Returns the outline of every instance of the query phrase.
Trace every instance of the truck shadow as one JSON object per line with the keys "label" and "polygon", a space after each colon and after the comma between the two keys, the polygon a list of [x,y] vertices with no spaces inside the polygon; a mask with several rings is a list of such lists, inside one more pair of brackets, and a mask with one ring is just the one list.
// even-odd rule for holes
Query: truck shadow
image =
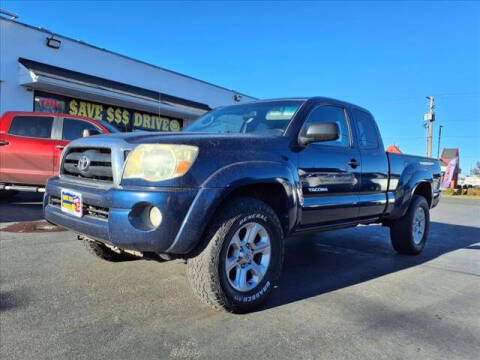
{"label": "truck shadow", "polygon": [[389,234],[389,229],[379,226],[372,226],[348,229],[316,235],[287,239],[283,272],[278,288],[272,294],[260,311],[316,296],[360,283],[425,263],[442,255],[463,248],[472,249],[479,249],[480,228],[432,222],[428,241],[422,254],[415,256],[404,256],[396,254],[390,245]]}
{"label": "truck shadow", "polygon": [[44,218],[42,206],[43,193],[32,193],[22,192],[8,199],[0,199],[0,223],[30,221],[42,220]]}

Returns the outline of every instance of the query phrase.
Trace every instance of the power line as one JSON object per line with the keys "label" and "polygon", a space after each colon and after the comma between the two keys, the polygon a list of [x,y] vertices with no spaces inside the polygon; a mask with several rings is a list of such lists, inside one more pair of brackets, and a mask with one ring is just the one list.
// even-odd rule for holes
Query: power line
{"label": "power line", "polygon": [[478,120],[471,119],[473,120],[462,120],[446,119],[448,120],[442,119],[442,123],[444,123],[446,122],[450,124],[463,122],[470,123],[474,122],[480,124],[480,115]]}
{"label": "power line", "polygon": [[[450,93],[446,93],[432,94],[432,96],[437,97],[459,96],[480,96],[480,92],[454,92]],[[416,97],[412,97],[398,98],[388,100],[380,102],[377,102],[376,105],[386,104],[399,103],[415,101],[419,101],[419,97],[417,95]]]}
{"label": "power line", "polygon": [[442,136],[442,138],[474,138],[478,139],[478,136]]}
{"label": "power line", "polygon": [[435,94],[433,95],[437,97],[452,96],[476,96],[476,95],[480,96],[480,92],[459,92],[457,93],[447,93],[439,94]]}
{"label": "power line", "polygon": [[[392,137],[386,136],[388,137],[382,137],[385,139],[390,139],[407,140],[411,140],[424,139],[424,137],[423,136],[419,137]],[[478,139],[478,136],[442,136],[442,138],[474,138]]]}

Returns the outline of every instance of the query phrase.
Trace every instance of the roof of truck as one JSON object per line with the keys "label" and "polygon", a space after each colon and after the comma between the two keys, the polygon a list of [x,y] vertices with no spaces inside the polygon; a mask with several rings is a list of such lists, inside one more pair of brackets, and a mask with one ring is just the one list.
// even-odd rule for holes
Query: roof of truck
{"label": "roof of truck", "polygon": [[358,105],[354,104],[341,100],[327,97],[319,96],[314,96],[312,97],[291,97],[279,98],[265,99],[257,100],[246,102],[239,104],[235,104],[237,105],[241,105],[245,104],[261,102],[280,101],[306,101],[310,100],[319,101],[323,101],[329,103],[337,104],[350,107],[356,108],[367,113],[371,114],[369,110]]}

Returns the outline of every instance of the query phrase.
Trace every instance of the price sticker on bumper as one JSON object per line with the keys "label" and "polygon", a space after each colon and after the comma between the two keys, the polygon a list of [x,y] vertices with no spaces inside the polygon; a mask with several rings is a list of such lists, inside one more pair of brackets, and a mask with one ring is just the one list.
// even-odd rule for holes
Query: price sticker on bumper
{"label": "price sticker on bumper", "polygon": [[61,194],[61,209],[62,211],[81,218],[83,214],[82,209],[82,198],[81,193],[75,192],[70,190],[62,189]]}

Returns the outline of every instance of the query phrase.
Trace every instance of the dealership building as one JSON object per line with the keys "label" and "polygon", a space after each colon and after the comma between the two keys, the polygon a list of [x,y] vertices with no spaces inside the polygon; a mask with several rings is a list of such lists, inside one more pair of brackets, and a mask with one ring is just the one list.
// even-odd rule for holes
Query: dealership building
{"label": "dealership building", "polygon": [[39,28],[24,24],[14,19],[0,16],[0,114],[9,111],[26,111],[64,113],[88,117],[98,120],[106,120],[124,131],[140,130],[159,131],[178,131],[209,110],[215,107],[255,100],[255,98],[197,79],[125,56]]}

